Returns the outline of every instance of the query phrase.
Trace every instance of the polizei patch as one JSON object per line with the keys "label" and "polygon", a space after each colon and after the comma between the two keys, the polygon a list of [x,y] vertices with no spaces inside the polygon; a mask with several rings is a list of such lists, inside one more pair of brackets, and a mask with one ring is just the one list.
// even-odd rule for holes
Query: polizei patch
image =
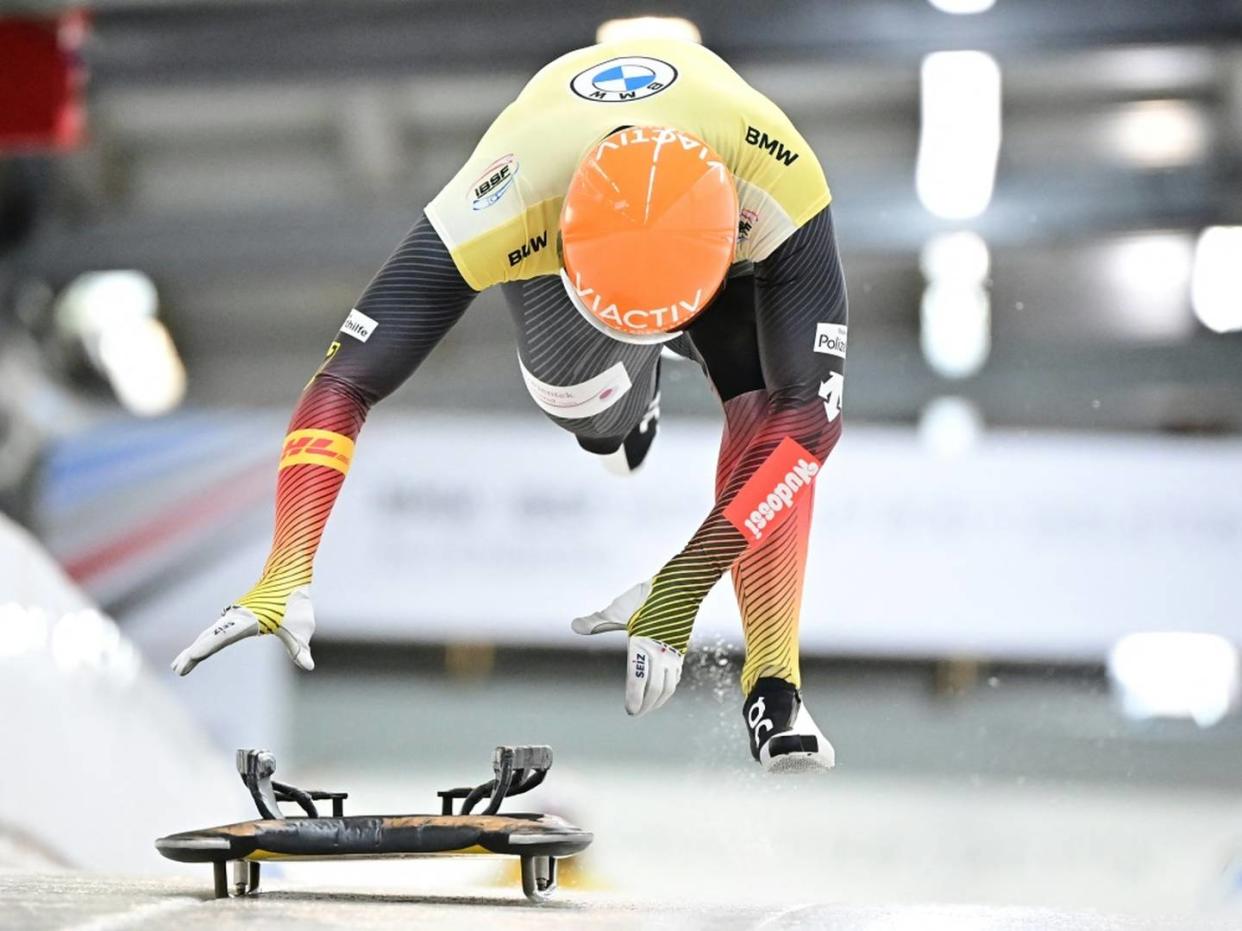
{"label": "polizei patch", "polygon": [[847,350],[847,339],[848,329],[846,325],[829,323],[817,323],[814,347],[814,352],[832,355],[845,359]]}
{"label": "polizei patch", "polygon": [[670,86],[676,81],[678,74],[676,67],[659,59],[637,56],[630,56],[611,59],[580,72],[571,80],[570,87],[577,96],[595,102],[625,102],[643,99],[655,95]]}

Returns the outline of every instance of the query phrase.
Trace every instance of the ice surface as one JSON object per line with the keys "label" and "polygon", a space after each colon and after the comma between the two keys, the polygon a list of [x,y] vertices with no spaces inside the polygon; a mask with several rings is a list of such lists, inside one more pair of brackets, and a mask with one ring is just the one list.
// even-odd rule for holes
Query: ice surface
{"label": "ice surface", "polygon": [[590,931],[709,929],[713,931],[799,931],[826,928],[842,931],[1126,931],[1225,931],[1238,926],[1226,919],[1201,916],[1133,916],[1039,908],[942,905],[861,906],[824,903],[798,903],[782,906],[679,904],[623,899],[597,893],[571,893],[547,905],[530,906],[514,891],[473,892],[447,888],[419,894],[294,890],[281,887],[256,897],[218,901],[203,897],[202,885],[190,882],[122,880],[74,875],[0,875],[0,929],[98,931],[177,927],[181,931],[227,931],[234,928],[293,929],[412,929],[489,928],[504,931],[579,929]]}

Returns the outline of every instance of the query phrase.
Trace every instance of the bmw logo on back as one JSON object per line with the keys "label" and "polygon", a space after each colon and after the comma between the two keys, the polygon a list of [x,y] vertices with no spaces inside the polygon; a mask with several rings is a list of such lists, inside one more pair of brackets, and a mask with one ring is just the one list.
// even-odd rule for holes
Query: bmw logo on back
{"label": "bmw logo on back", "polygon": [[595,102],[625,102],[647,98],[669,87],[678,77],[677,69],[670,64],[659,59],[637,56],[615,58],[596,65],[581,72],[573,78],[570,85],[573,92],[580,97]]}

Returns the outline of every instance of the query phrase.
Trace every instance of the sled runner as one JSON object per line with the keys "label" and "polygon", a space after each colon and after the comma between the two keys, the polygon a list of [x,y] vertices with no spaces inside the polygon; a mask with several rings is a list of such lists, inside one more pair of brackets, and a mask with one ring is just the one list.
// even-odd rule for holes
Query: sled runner
{"label": "sled runner", "polygon": [[[219,899],[258,891],[262,861],[288,860],[486,855],[504,855],[520,857],[523,892],[533,902],[545,901],[556,889],[556,859],[576,855],[590,844],[594,836],[554,815],[535,813],[498,814],[503,799],[527,792],[543,782],[553,761],[550,746],[501,747],[494,750],[492,779],[477,786],[447,789],[437,793],[441,800],[441,814],[344,815],[347,793],[307,790],[272,780],[276,761],[267,750],[237,750],[237,768],[260,813],[261,819],[170,835],[155,841],[161,855],[180,862],[208,862],[213,865],[215,896]],[[280,802],[297,804],[305,814],[287,816],[280,808]],[[332,816],[321,815],[315,802],[331,802]]]}

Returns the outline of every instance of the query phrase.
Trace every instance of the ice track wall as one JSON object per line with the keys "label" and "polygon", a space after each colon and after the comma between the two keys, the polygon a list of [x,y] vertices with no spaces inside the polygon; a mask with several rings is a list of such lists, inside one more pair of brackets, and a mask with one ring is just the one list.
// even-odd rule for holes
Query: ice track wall
{"label": "ice track wall", "polygon": [[245,799],[227,753],[212,746],[179,705],[176,696],[153,678],[136,650],[25,531],[0,515],[0,832],[18,837],[62,863],[81,868],[127,873],[179,872],[178,867],[158,856],[151,843],[156,836],[198,824],[232,820],[243,815]]}

